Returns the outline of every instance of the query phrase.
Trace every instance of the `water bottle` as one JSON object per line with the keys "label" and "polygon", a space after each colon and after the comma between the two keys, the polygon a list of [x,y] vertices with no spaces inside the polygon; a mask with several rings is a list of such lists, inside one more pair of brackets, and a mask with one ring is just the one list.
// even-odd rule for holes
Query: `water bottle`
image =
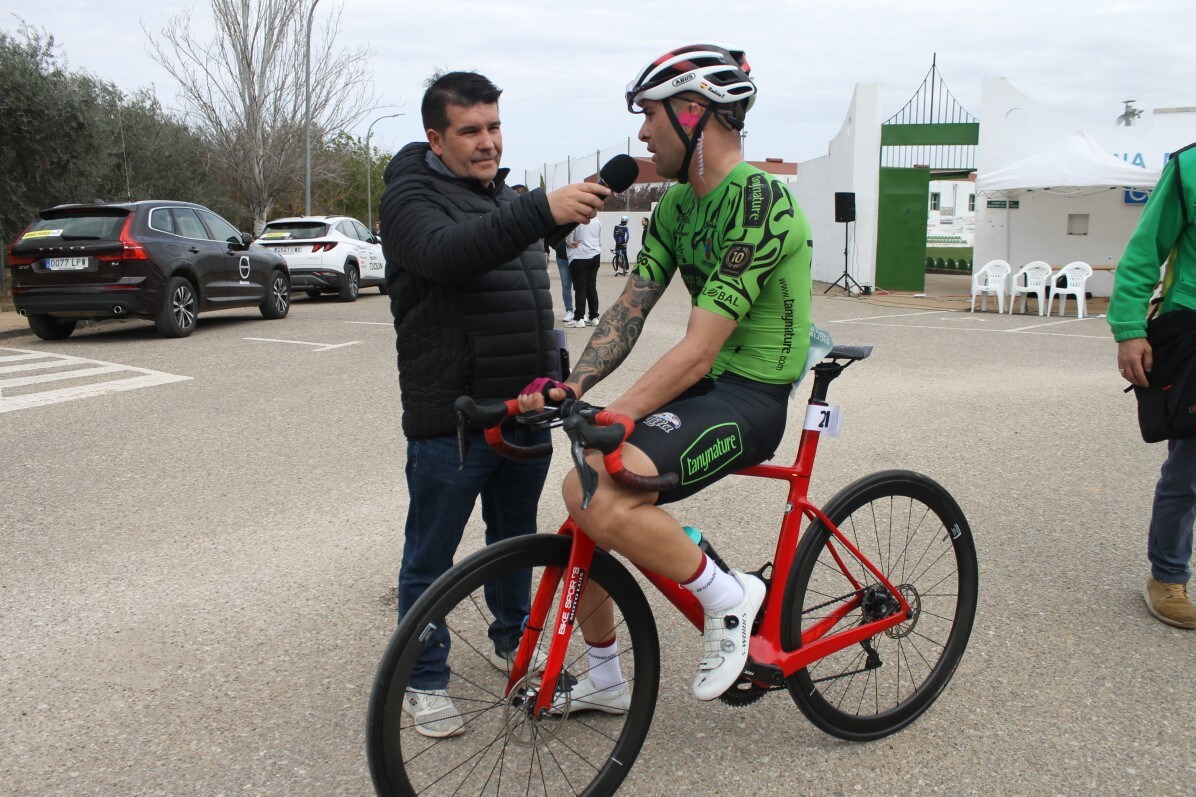
{"label": "water bottle", "polygon": [[714,562],[716,566],[725,572],[729,572],[730,569],[721,558],[715,550],[708,538],[705,537],[701,531],[689,525],[684,525],[683,529],[687,536],[696,543],[703,552],[707,556]]}

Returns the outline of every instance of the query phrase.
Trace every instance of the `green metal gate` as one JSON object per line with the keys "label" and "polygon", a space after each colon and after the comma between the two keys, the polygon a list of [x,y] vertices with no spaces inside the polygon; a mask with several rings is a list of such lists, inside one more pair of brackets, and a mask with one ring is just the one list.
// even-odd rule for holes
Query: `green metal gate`
{"label": "green metal gate", "polygon": [[876,280],[878,288],[886,290],[922,291],[925,284],[926,225],[930,170],[926,167],[909,168],[881,168],[879,185]]}
{"label": "green metal gate", "polygon": [[925,285],[927,216],[929,207],[929,183],[938,174],[968,172],[973,169],[980,124],[952,96],[937,71],[936,57],[921,87],[901,110],[882,125],[877,230],[876,285],[881,289],[922,291]]}

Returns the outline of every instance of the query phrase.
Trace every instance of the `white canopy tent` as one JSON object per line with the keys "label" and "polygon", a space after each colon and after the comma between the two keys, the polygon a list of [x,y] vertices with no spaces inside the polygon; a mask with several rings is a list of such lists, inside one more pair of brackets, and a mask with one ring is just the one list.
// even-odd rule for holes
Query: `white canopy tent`
{"label": "white canopy tent", "polygon": [[976,183],[977,192],[998,196],[1012,196],[1024,191],[1036,191],[1065,196],[1080,196],[1115,188],[1144,189],[1153,188],[1159,179],[1160,171],[1136,167],[1108,153],[1087,132],[1077,131],[1044,150],[996,170],[977,176]]}

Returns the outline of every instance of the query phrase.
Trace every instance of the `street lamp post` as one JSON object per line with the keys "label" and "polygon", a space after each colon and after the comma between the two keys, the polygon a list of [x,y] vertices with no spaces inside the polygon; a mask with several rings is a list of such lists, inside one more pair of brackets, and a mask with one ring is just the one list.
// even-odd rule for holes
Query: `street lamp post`
{"label": "street lamp post", "polygon": [[305,215],[311,216],[311,99],[310,66],[311,34],[313,16],[315,7],[319,0],[312,0],[307,17],[306,25],[305,82]]}
{"label": "street lamp post", "polygon": [[367,175],[367,222],[369,231],[373,234],[374,228],[374,220],[372,216],[372,151],[370,147],[370,141],[372,134],[372,128],[378,122],[384,119],[403,116],[403,113],[395,113],[376,118],[368,127],[365,141],[366,147]]}

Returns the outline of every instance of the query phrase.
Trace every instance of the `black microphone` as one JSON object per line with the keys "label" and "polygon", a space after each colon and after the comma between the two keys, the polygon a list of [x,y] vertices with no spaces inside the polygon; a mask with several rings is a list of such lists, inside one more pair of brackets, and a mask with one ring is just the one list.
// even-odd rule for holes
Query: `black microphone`
{"label": "black microphone", "polygon": [[[639,173],[639,166],[634,158],[626,154],[621,154],[616,156],[603,165],[599,173],[598,183],[609,188],[615,193],[621,193],[629,188],[635,181]],[[558,226],[547,235],[545,239],[548,246],[555,246],[579,225],[575,222]]]}

